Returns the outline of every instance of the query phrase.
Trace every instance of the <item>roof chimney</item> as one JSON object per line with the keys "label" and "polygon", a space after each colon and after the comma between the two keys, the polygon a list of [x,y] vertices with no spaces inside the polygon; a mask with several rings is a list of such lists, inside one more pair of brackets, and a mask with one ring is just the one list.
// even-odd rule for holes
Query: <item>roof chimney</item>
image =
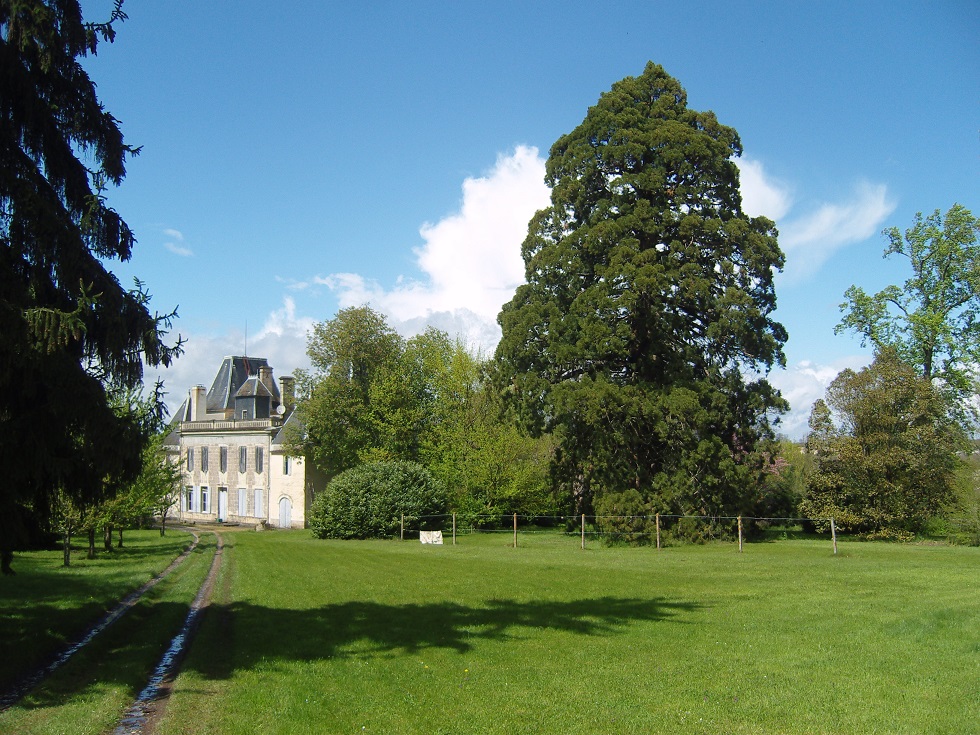
{"label": "roof chimney", "polygon": [[282,376],[280,379],[282,398],[282,403],[287,413],[291,412],[295,406],[295,379],[291,376]]}
{"label": "roof chimney", "polygon": [[206,397],[206,388],[202,385],[197,385],[190,389],[190,421],[202,421],[206,419],[207,406]]}
{"label": "roof chimney", "polygon": [[259,366],[258,375],[260,381],[272,392],[275,387],[272,375],[273,370],[270,366],[266,365]]}

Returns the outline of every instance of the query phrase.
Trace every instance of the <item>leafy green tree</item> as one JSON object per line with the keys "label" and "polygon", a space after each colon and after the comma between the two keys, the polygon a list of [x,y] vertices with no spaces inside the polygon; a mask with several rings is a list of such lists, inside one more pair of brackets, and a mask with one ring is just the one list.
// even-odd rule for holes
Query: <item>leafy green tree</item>
{"label": "leafy green tree", "polygon": [[[0,568],[9,574],[16,533],[26,512],[47,518],[58,491],[69,493],[80,505],[100,499],[107,475],[138,474],[142,448],[142,428],[134,417],[115,413],[108,398],[111,392],[139,387],[145,366],[167,365],[179,354],[180,342],[170,347],[164,340],[174,315],[151,314],[143,284],[126,291],[105,264],[129,258],[136,238],[123,219],[107,203],[105,189],[123,181],[126,159],[137,151],[124,143],[117,121],[103,108],[79,59],[95,52],[100,42],[114,39],[114,23],[124,18],[119,1],[108,23],[83,23],[79,3],[72,0],[0,0],[0,207],[0,390],[0,443],[9,458],[0,492]],[[157,410],[164,410],[158,395]]]}
{"label": "leafy green tree", "polygon": [[957,485],[957,496],[949,510],[949,538],[955,542],[980,547],[980,455],[977,450],[977,444],[973,443],[960,469]]}
{"label": "leafy green tree", "polygon": [[688,109],[685,90],[659,66],[650,63],[639,77],[620,80],[590,109],[582,124],[552,145],[545,176],[552,189],[551,205],[533,216],[523,248],[527,279],[498,317],[504,333],[497,350],[502,383],[527,426],[536,432],[554,432],[557,442],[554,478],[576,493],[581,510],[588,510],[593,495],[632,488],[662,511],[713,514],[744,510],[762,476],[766,455],[759,446],[772,437],[770,415],[785,408],[785,402],[763,376],[783,359],[784,328],[771,317],[776,304],[772,275],[784,263],[771,220],[748,217],[742,212],[738,170],[733,160],[743,151],[736,130],[720,124],[713,113]]}
{"label": "leafy green tree", "polygon": [[83,517],[82,512],[70,494],[58,490],[54,495],[51,510],[51,527],[58,532],[62,540],[63,560],[63,566],[68,567],[71,562],[71,537],[81,528]]}
{"label": "leafy green tree", "polygon": [[312,371],[298,371],[297,378],[300,394],[299,415],[307,431],[297,449],[310,456],[331,477],[359,464],[365,455],[379,447],[378,423],[372,414],[373,395],[377,392],[376,383],[393,370],[404,350],[402,338],[387,324],[384,315],[365,306],[343,309],[332,319],[315,325],[309,341],[307,352],[311,360]]}
{"label": "leafy green tree", "polygon": [[156,516],[160,518],[160,536],[165,535],[167,517],[174,504],[180,499],[181,473],[180,466],[169,458],[163,448],[164,432],[156,432],[143,451],[142,469],[137,478],[120,490],[113,502],[113,512],[115,523],[119,530],[119,539],[118,546],[122,547],[122,532],[124,527],[130,528],[141,523],[148,517]]}
{"label": "leafy green tree", "polygon": [[514,512],[524,515],[553,515],[564,510],[564,505],[553,491],[548,472],[553,453],[553,442],[550,436],[531,437],[506,414],[499,396],[490,383],[482,377],[480,364],[475,361],[468,368],[472,379],[466,392],[458,394],[431,435],[431,439],[423,454],[423,461],[449,490],[453,509],[482,522]]}
{"label": "leafy green tree", "polygon": [[980,359],[980,223],[963,205],[955,204],[942,216],[938,210],[926,218],[917,213],[913,226],[902,234],[895,226],[884,231],[889,243],[883,256],[899,255],[908,259],[912,274],[902,286],[891,285],[871,296],[858,286],[851,286],[845,293],[846,301],[840,305],[845,315],[835,331],[850,331],[859,334],[863,344],[870,343],[879,349],[892,348],[924,378],[935,379],[961,399],[974,393],[976,372]]}
{"label": "leafy green tree", "polygon": [[892,350],[882,350],[870,366],[858,372],[845,370],[829,385],[825,402],[816,403],[811,419],[811,437],[807,445],[815,455],[817,468],[810,476],[806,497],[801,504],[801,512],[810,518],[835,519],[841,529],[872,535],[906,536],[922,529],[928,519],[941,511],[953,499],[959,460],[956,453],[964,438],[958,423],[952,418],[943,395]]}

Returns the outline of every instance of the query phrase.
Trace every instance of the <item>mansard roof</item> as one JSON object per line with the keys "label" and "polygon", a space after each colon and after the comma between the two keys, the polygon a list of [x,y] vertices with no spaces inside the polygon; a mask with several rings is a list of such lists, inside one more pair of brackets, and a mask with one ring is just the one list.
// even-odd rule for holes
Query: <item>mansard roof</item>
{"label": "mansard roof", "polygon": [[280,449],[291,440],[294,441],[302,439],[305,434],[305,425],[299,419],[295,410],[290,413],[288,417],[274,437],[272,441],[273,450]]}
{"label": "mansard roof", "polygon": [[260,397],[273,397],[271,390],[260,380],[258,376],[254,375],[247,378],[235,394],[235,398]]}
{"label": "mansard roof", "polygon": [[[226,356],[223,361],[207,394],[207,413],[216,413],[235,408],[234,400],[240,388],[242,388],[251,376],[257,376],[260,367],[269,367],[267,359],[247,356]],[[276,402],[280,401],[280,395],[278,387],[273,379],[271,386],[266,386],[268,393]],[[251,395],[267,395],[263,393]]]}

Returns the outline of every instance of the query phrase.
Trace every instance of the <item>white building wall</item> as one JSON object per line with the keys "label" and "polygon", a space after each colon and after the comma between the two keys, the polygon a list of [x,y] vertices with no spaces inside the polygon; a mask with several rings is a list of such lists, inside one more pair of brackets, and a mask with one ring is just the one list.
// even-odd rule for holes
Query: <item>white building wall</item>
{"label": "white building wall", "polygon": [[[270,515],[271,477],[275,462],[271,452],[271,437],[268,431],[242,431],[229,430],[221,432],[199,432],[189,431],[181,434],[179,447],[182,473],[182,492],[180,501],[175,506],[175,516],[194,521],[218,521],[219,493],[226,488],[227,510],[224,521],[254,523],[278,516],[278,508]],[[240,450],[245,447],[245,471],[240,470]],[[202,489],[206,489],[207,507],[202,507]],[[207,468],[202,467],[202,454],[207,449]],[[245,499],[243,516],[239,496],[242,492]],[[191,492],[191,508],[187,504],[187,490]],[[188,449],[192,452],[192,463],[188,467]],[[225,451],[226,460],[222,469],[222,450]],[[261,459],[257,458],[256,450],[261,450]]]}
{"label": "white building wall", "polygon": [[284,527],[283,520],[280,516],[281,498],[288,498],[291,506],[289,528],[304,528],[306,523],[306,470],[303,458],[291,457],[280,450],[273,453],[270,471],[272,494],[270,498],[270,523],[277,526]]}

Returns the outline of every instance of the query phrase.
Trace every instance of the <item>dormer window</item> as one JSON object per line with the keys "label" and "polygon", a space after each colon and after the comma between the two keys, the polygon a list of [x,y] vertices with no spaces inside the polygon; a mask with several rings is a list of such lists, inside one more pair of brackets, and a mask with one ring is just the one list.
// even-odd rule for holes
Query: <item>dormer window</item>
{"label": "dormer window", "polygon": [[244,420],[248,420],[248,410],[244,408],[241,412],[241,420],[246,421]]}

